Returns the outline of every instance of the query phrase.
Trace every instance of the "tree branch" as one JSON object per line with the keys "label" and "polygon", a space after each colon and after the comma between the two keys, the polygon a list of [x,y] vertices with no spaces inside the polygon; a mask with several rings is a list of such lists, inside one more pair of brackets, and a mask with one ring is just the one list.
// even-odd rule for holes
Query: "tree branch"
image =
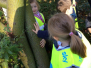
{"label": "tree branch", "polygon": [[0,0],[0,7],[7,8],[7,5],[6,7],[7,3],[7,0]]}

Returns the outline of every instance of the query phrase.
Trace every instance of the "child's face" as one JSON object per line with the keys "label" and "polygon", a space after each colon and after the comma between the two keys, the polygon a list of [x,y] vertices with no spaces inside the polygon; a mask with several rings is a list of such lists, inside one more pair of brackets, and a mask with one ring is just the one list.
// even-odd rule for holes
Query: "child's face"
{"label": "child's face", "polygon": [[34,2],[30,4],[32,8],[33,13],[36,14],[38,10],[38,7],[36,3]]}

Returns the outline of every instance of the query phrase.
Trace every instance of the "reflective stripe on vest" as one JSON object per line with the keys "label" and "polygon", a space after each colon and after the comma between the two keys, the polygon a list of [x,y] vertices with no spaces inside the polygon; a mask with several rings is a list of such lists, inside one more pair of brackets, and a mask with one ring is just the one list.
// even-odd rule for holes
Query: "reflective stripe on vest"
{"label": "reflective stripe on vest", "polygon": [[[40,30],[44,30],[44,24],[39,18],[34,16],[37,21],[40,28]],[[44,17],[42,13],[40,13],[44,21],[45,23],[45,21]]]}
{"label": "reflective stripe on vest", "polygon": [[52,55],[51,60],[51,64],[50,68],[64,68],[69,67],[73,65],[80,66],[83,60],[83,58],[82,58],[76,54],[73,54],[70,49],[71,48],[67,48],[59,51],[56,50],[54,45],[53,44]]}

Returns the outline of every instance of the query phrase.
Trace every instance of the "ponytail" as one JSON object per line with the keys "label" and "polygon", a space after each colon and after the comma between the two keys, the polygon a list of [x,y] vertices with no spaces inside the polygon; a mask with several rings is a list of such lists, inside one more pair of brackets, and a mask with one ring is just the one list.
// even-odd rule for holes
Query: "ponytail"
{"label": "ponytail", "polygon": [[83,43],[81,39],[76,35],[75,34],[76,32],[74,23],[73,19],[66,14],[62,13],[57,13],[59,14],[56,14],[49,19],[48,24],[48,30],[50,35],[53,36],[58,37],[60,42],[61,40],[66,41],[67,41],[69,45],[69,41],[70,43],[70,47],[72,52],[79,55],[79,56],[83,58],[86,57],[86,47]]}
{"label": "ponytail", "polygon": [[70,43],[70,47],[72,52],[79,55],[79,56],[83,58],[86,57],[86,47],[83,43],[82,41],[77,35],[73,34],[71,37]]}

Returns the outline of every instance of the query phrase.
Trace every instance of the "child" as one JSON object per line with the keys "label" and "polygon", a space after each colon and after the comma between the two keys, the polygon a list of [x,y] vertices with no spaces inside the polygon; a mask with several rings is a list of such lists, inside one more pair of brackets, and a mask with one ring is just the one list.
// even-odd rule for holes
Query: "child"
{"label": "child", "polygon": [[[71,16],[75,19],[76,23],[75,23],[75,27],[78,28],[78,22],[76,20],[77,20],[76,15],[74,12],[72,13],[72,5],[74,9],[74,10],[76,5],[75,5],[75,0],[73,0],[71,5],[71,0],[59,0],[57,5],[57,10],[58,10],[64,13],[67,14]],[[49,35],[47,30],[46,31],[41,31],[41,30],[39,30],[38,28],[35,27],[36,30],[33,30],[33,32],[35,32],[39,38],[40,37],[40,38],[48,39]],[[39,35],[44,34],[42,36]],[[34,25],[37,26],[37,24]],[[75,11],[76,12],[76,11]],[[75,18],[76,18],[76,19]]]}
{"label": "child", "polygon": [[91,35],[91,13],[89,13],[86,20],[85,19],[86,27],[86,28],[89,32]]}
{"label": "child", "polygon": [[34,1],[30,2],[30,4],[32,8],[33,13],[37,23],[38,23],[38,24],[40,28],[40,30],[44,30],[45,19],[44,18],[43,14],[38,11],[40,7],[37,1],[36,0],[32,0]]}
{"label": "child", "polygon": [[[91,59],[90,61],[91,54],[90,56],[91,48],[90,43],[87,43],[87,45],[83,45],[85,44],[83,43],[84,41],[82,43],[81,38],[84,36],[80,36],[80,39],[78,35],[76,35],[75,27],[73,19],[66,14],[62,13],[59,13],[54,15],[49,19],[48,24],[48,29],[50,36],[50,37],[54,38],[57,42],[57,45],[53,44],[52,52],[51,61],[50,68],[73,68],[71,67],[77,68],[81,67],[82,68],[91,68]],[[61,40],[61,44],[60,42]]]}
{"label": "child", "polygon": [[75,0],[70,1],[72,0],[59,0],[58,3],[58,7],[57,5],[58,10],[59,10],[64,13],[69,15],[74,19],[75,23],[75,28],[78,29],[79,28],[77,20],[76,9],[76,4]]}
{"label": "child", "polygon": [[[30,0],[30,4],[35,18],[37,23],[38,23],[39,28],[40,30],[44,30],[45,19],[44,18],[43,14],[38,11],[40,7],[37,1],[36,0],[32,0],[31,2]],[[40,42],[41,47],[43,48],[45,46],[46,42],[43,38]]]}

